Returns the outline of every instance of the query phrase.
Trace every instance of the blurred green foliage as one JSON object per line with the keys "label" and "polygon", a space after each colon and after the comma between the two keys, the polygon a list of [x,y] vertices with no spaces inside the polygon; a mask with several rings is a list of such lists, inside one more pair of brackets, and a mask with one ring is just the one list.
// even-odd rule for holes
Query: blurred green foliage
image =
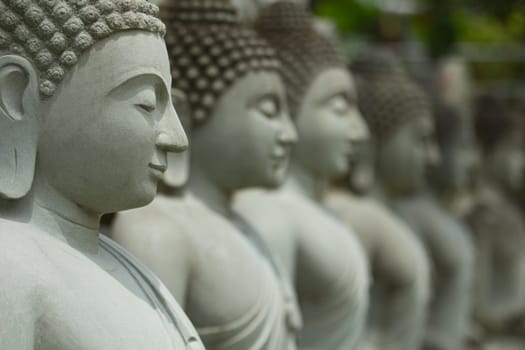
{"label": "blurred green foliage", "polygon": [[[525,0],[425,0],[425,11],[409,17],[399,17],[398,21],[403,27],[400,40],[409,39],[415,39],[425,42],[429,50],[430,55],[436,59],[453,51],[456,44],[460,42],[483,44],[525,44]],[[319,16],[331,18],[336,24],[344,37],[359,37],[369,41],[384,40],[385,38],[377,35],[379,30],[385,21],[385,15],[375,7],[358,0],[319,0],[315,2],[314,10]],[[474,70],[477,76],[482,79],[505,79],[513,76],[520,68],[520,64],[515,64],[492,62],[480,62],[474,64]]]}
{"label": "blurred green foliage", "polygon": [[[430,45],[432,51],[437,55],[445,53],[458,41],[465,41],[487,43],[511,43],[525,40],[525,1],[521,0],[426,0],[426,10],[419,14],[412,16],[410,23],[415,34]],[[331,18],[335,22],[343,35],[353,34],[373,38],[381,17],[381,13],[377,8],[362,1],[354,0],[317,0],[313,9],[319,16]]]}
{"label": "blurred green foliage", "polygon": [[317,1],[315,7],[315,11],[318,15],[332,19],[336,24],[342,34],[357,33],[364,35],[370,34],[372,31],[380,12],[376,7],[363,4],[355,0],[345,0],[335,1]]}

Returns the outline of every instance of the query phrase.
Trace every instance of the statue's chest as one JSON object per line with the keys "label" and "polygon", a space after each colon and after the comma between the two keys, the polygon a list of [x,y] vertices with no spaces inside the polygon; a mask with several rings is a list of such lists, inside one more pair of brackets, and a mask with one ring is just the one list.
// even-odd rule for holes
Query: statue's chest
{"label": "statue's chest", "polygon": [[214,243],[210,244],[210,238],[202,247],[200,263],[192,275],[193,277],[187,293],[188,297],[186,307],[189,316],[197,327],[202,326],[214,326],[233,322],[253,311],[262,300],[264,293],[268,293],[268,289],[273,290],[272,294],[280,294],[281,292],[277,277],[272,267],[252,243],[239,232],[227,232],[223,235],[219,235],[216,239],[211,239]]}
{"label": "statue's chest", "polygon": [[[153,308],[146,297],[131,291],[110,275],[93,265],[80,262],[73,258],[69,266],[74,266],[74,269],[64,264],[57,279],[52,281],[50,290],[45,292],[42,302],[43,308],[41,317],[36,325],[37,333],[35,350],[102,350],[125,349],[129,350],[164,349],[168,350],[185,348],[173,325],[163,321],[161,312]],[[116,264],[114,270],[108,272],[117,274],[124,273]]]}

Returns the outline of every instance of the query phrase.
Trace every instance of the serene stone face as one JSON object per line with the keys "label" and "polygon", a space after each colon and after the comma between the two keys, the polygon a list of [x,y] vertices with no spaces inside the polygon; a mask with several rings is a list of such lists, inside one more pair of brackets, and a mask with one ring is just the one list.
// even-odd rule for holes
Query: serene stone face
{"label": "serene stone face", "polygon": [[204,173],[213,178],[213,182],[224,190],[230,191],[253,186],[275,187],[283,182],[287,173],[291,145],[297,140],[297,134],[288,114],[285,99],[284,88],[280,79],[276,73],[259,72],[261,73],[250,73],[237,81],[218,101],[212,114],[204,124],[195,128],[192,133],[192,159],[197,159],[198,165]]}
{"label": "serene stone face", "polygon": [[430,175],[438,190],[453,193],[463,191],[472,185],[476,174],[479,170],[479,155],[474,134],[472,115],[472,81],[467,62],[461,56],[451,56],[446,58],[438,65],[435,78],[437,96],[436,113],[436,136],[440,148],[441,158],[440,164],[431,170]]}
{"label": "serene stone face", "polygon": [[491,151],[484,161],[487,161],[488,170],[493,178],[504,188],[509,191],[519,191],[522,187],[523,179],[525,168],[524,141],[524,135],[519,131],[514,131],[500,141]]}
{"label": "serene stone face", "polygon": [[349,157],[352,152],[353,143],[365,139],[368,135],[368,131],[357,108],[356,101],[356,94],[352,78],[344,69],[334,68],[323,72],[313,81],[304,98],[296,119],[296,125],[300,138],[298,143],[294,148],[294,157],[300,165],[319,178],[331,178],[343,175],[348,171],[349,163]]}
{"label": "serene stone face", "polygon": [[473,92],[470,73],[466,62],[461,59],[455,59],[453,58],[446,62],[445,62],[438,73],[437,81],[442,100],[446,103],[456,108],[467,108],[470,106],[472,99],[472,92]]}
{"label": "serene stone face", "polygon": [[378,174],[389,192],[396,192],[403,193],[416,191],[425,185],[426,169],[430,164],[434,164],[439,158],[439,153],[432,137],[433,131],[433,124],[430,115],[424,115],[417,118],[413,118],[401,125],[390,134],[386,139],[382,141],[376,153],[378,165]]}
{"label": "serene stone face", "polygon": [[162,37],[153,34],[137,32],[125,32],[97,44],[81,58],[80,62],[70,73],[54,97],[42,105],[44,123],[39,142],[37,173],[50,186],[83,208],[99,213],[110,212],[145,205],[154,198],[158,182],[162,177],[167,165],[166,151],[179,151],[187,147],[187,140],[172,104],[170,95],[171,79],[168,57]]}

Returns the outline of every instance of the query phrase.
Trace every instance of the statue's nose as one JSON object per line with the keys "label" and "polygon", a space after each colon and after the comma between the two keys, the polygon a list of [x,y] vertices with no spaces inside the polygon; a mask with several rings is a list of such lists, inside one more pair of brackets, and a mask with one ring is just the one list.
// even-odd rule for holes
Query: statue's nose
{"label": "statue's nose", "polygon": [[172,152],[176,153],[185,151],[188,147],[189,142],[186,134],[183,128],[178,115],[173,106],[170,104],[160,124],[160,132],[157,139],[157,147],[158,147],[168,152]]}

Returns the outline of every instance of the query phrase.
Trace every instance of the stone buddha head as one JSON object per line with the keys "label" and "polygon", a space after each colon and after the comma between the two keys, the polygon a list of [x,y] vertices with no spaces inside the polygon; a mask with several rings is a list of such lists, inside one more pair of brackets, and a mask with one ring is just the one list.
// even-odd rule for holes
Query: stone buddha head
{"label": "stone buddha head", "polygon": [[230,192],[249,187],[273,187],[282,183],[287,173],[291,145],[296,141],[297,135],[289,116],[282,82],[279,74],[280,64],[273,49],[253,31],[240,25],[234,6],[228,0],[185,0],[181,1],[167,1],[161,5],[161,15],[167,25],[167,43],[172,65],[173,87],[183,92],[188,101],[191,118],[191,169],[204,175],[219,188]]}
{"label": "stone buddha head", "polygon": [[429,179],[436,190],[441,193],[447,193],[452,194],[461,192],[470,189],[474,183],[475,177],[477,172],[478,160],[477,150],[475,144],[472,124],[470,120],[465,118],[455,109],[443,104],[437,104],[434,110],[435,128],[435,135],[440,154],[440,162],[432,164],[429,173]]}
{"label": "stone buddha head", "polygon": [[315,29],[313,18],[301,5],[293,1],[279,1],[262,10],[255,29],[276,49],[283,66],[282,72],[286,87],[290,110],[298,132],[299,140],[293,151],[293,163],[315,178],[325,180],[339,177],[347,172],[349,164],[348,160],[355,142],[360,142],[368,136],[368,131],[357,108],[357,97],[352,77],[346,68],[345,59],[335,42]]}
{"label": "stone buddha head", "polygon": [[403,194],[411,193],[420,189],[425,185],[427,167],[439,160],[439,153],[433,138],[434,127],[430,104],[426,96],[416,84],[410,80],[397,57],[384,49],[373,49],[357,57],[353,67],[358,77],[359,105],[371,132],[371,142],[377,178],[387,192]]}
{"label": "stone buddha head", "polygon": [[475,133],[481,149],[484,174],[487,178],[503,189],[511,193],[521,189],[523,185],[525,167],[524,146],[524,139],[525,133],[523,119],[523,110],[510,105],[508,101],[506,101],[501,98],[488,95],[485,95],[478,98],[475,108]]}
{"label": "stone buddha head", "polygon": [[468,190],[473,184],[475,175],[478,169],[479,157],[476,146],[471,113],[470,81],[466,62],[459,57],[451,57],[444,60],[438,65],[435,76],[435,97],[434,110],[435,134],[441,157],[441,161],[433,167],[429,173],[430,179],[438,192],[453,194]]}
{"label": "stone buddha head", "polygon": [[145,205],[154,198],[157,184],[166,168],[166,151],[182,151],[187,145],[187,140],[171,102],[171,78],[168,57],[163,39],[165,27],[157,17],[158,8],[144,0],[104,0],[94,1],[72,0],[0,0],[0,143],[0,196],[5,199],[19,199],[26,196],[33,187],[35,199],[43,206],[61,211],[57,207],[78,208],[96,215]]}

